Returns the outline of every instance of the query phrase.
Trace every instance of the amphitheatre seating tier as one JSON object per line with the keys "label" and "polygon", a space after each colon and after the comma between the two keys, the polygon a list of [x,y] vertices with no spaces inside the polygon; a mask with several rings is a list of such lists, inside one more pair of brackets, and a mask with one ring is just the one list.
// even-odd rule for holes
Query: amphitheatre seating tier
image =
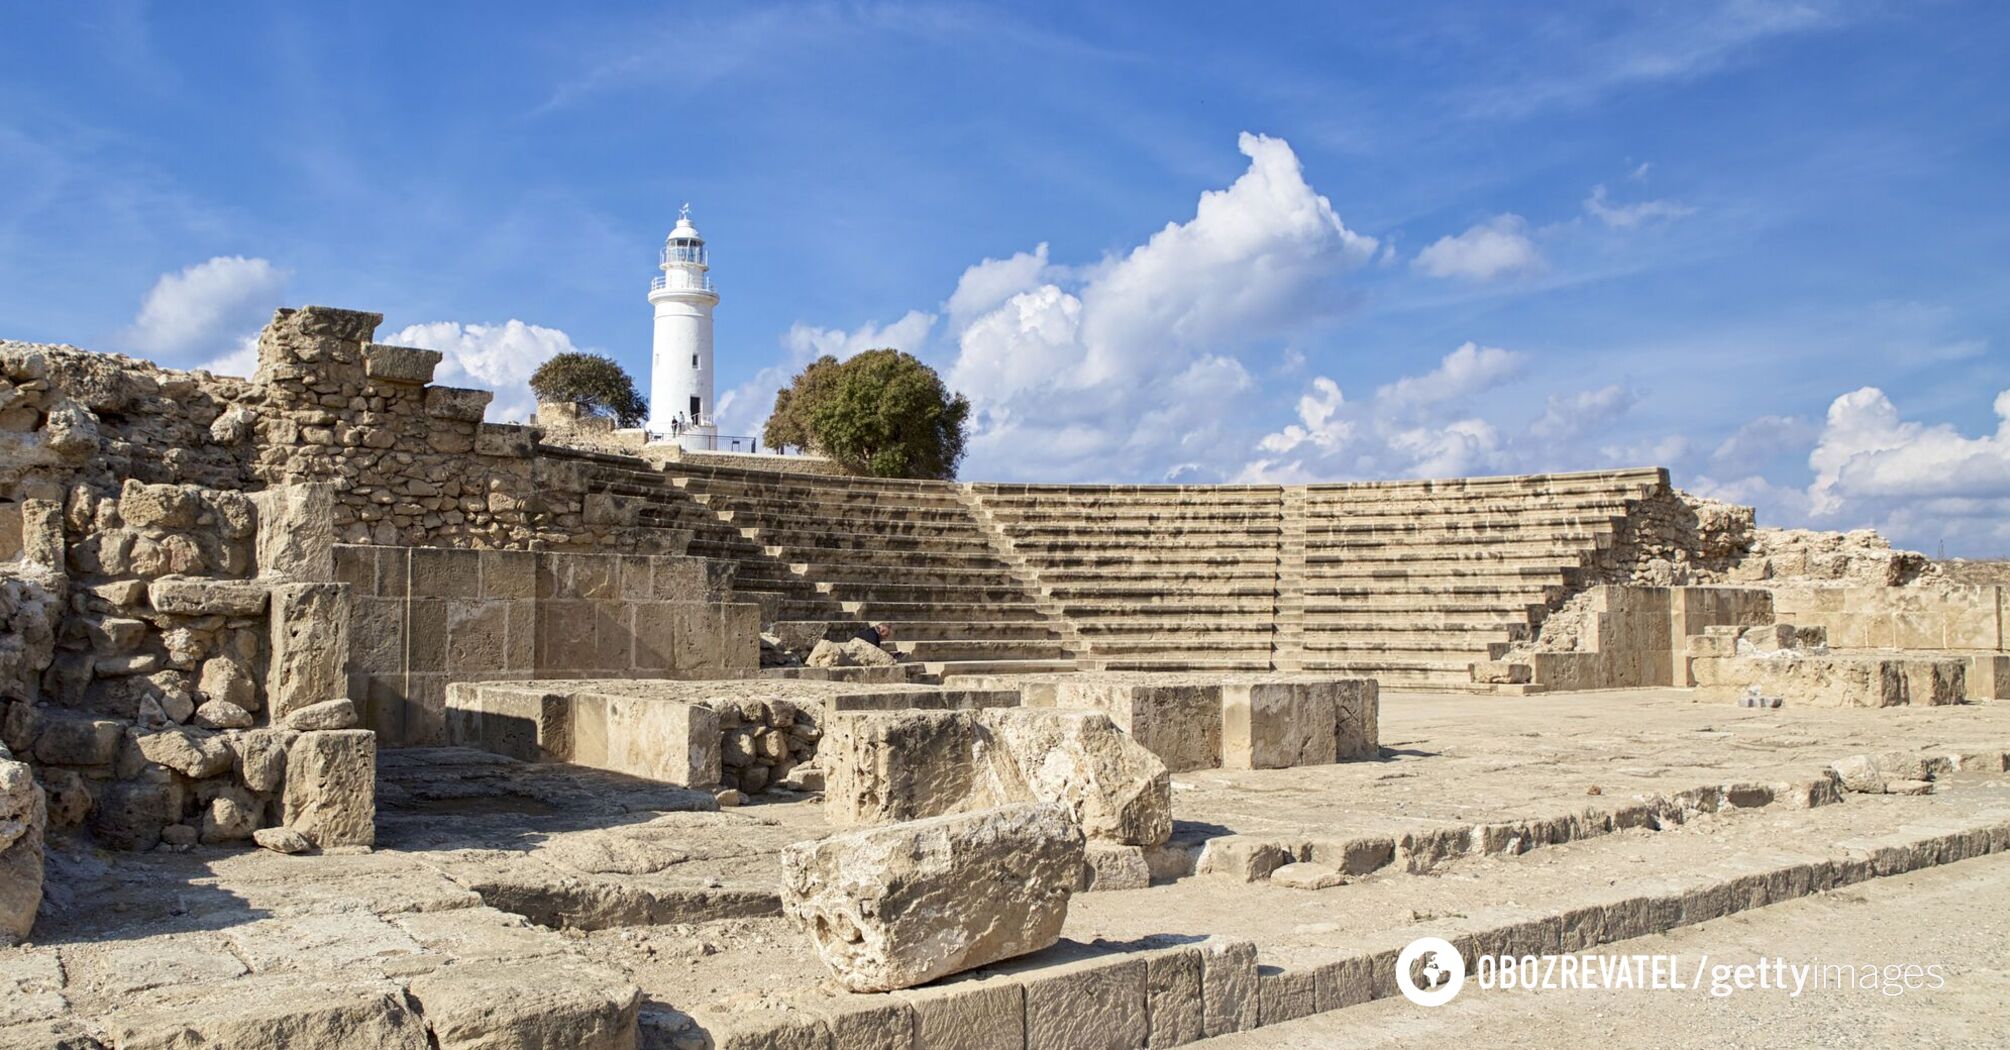
{"label": "amphitheatre seating tier", "polygon": [[1469,688],[1468,665],[1530,632],[1554,605],[1587,581],[1586,565],[1613,546],[1639,501],[1669,492],[1665,473],[1653,468],[1552,475],[1278,486],[969,484],[828,476],[679,463],[659,469],[599,456],[606,493],[638,506],[639,522],[687,534],[686,552],[738,562],[741,588],[778,593],[790,618],[887,620],[895,625],[896,646],[935,673],[964,673],[1023,657],[1022,670],[1075,659],[1084,668],[1298,669],[1383,675],[1394,688]]}

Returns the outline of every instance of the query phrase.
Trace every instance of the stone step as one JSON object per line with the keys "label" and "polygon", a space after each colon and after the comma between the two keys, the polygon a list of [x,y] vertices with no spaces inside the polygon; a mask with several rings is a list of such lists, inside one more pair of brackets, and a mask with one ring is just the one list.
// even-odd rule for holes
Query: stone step
{"label": "stone step", "polygon": [[845,565],[796,563],[806,576],[821,583],[838,584],[869,584],[881,582],[894,582],[910,585],[953,586],[981,586],[1022,588],[1015,572],[1002,562],[992,565],[910,565],[894,562],[884,564],[860,563]]}
{"label": "stone step", "polygon": [[1299,517],[1308,527],[1329,525],[1338,522],[1377,524],[1424,520],[1458,521],[1532,517],[1548,519],[1565,517],[1586,518],[1624,517],[1628,510],[1628,499],[1598,496],[1561,500],[1539,497],[1523,501],[1475,500],[1417,501],[1355,506],[1341,505],[1317,505],[1304,507]]}
{"label": "stone step", "polygon": [[[1050,552],[1063,556],[1068,555],[1134,551],[1141,545],[1136,539],[1107,536],[1086,535],[1071,539],[1011,537],[1014,547],[1030,558],[1040,558]],[[1151,540],[1149,546],[1157,552],[1209,551],[1224,555],[1230,552],[1263,551],[1272,557],[1277,549],[1277,537],[1223,536],[1215,537],[1159,537]]]}
{"label": "stone step", "polygon": [[1063,659],[926,661],[920,664],[924,672],[945,681],[959,675],[1030,674],[1066,673],[1077,669],[1077,660]]}
{"label": "stone step", "polygon": [[1114,671],[1166,672],[1250,672],[1270,670],[1272,665],[1268,654],[1241,656],[1204,656],[1190,657],[1178,652],[1165,652],[1154,654],[1127,654],[1122,656],[1096,659],[1098,669]]}
{"label": "stone step", "polygon": [[896,622],[919,620],[956,620],[969,622],[1045,620],[1045,614],[1034,603],[963,603],[928,601],[842,601],[838,603],[851,618],[877,622],[885,621]]}
{"label": "stone step", "polygon": [[1131,507],[1121,504],[1086,504],[1081,506],[996,509],[992,510],[993,518],[1006,527],[1021,528],[1060,523],[1101,523],[1147,527],[1238,527],[1250,524],[1278,524],[1285,519],[1277,507],[1247,508],[1175,507],[1171,508]]}
{"label": "stone step", "polygon": [[1496,517],[1452,517],[1448,514],[1383,521],[1355,521],[1343,517],[1329,521],[1305,521],[1304,536],[1312,541],[1334,537],[1442,537],[1446,539],[1492,539],[1496,537],[1543,537],[1547,535],[1591,535],[1603,529],[1615,529],[1624,523],[1624,517],[1593,517],[1589,515],[1500,515]]}
{"label": "stone step", "polygon": [[1484,600],[1469,596],[1400,595],[1380,598],[1317,596],[1306,598],[1302,611],[1309,617],[1340,613],[1364,613],[1385,616],[1398,616],[1483,614],[1519,616],[1524,619],[1539,618],[1546,613],[1546,604],[1538,602],[1523,604],[1500,600]]}
{"label": "stone step", "polygon": [[805,487],[829,491],[901,493],[942,493],[954,495],[953,483],[934,480],[885,478],[845,475],[824,475],[708,464],[673,463],[665,466],[663,472],[666,477],[719,484],[755,487]]}
{"label": "stone step", "polygon": [[799,507],[785,512],[731,503],[713,507],[721,519],[740,527],[758,527],[784,531],[816,531],[836,528],[859,533],[893,535],[908,534],[965,536],[979,531],[979,524],[959,507],[957,515],[942,514],[918,515],[902,513],[860,512],[831,508],[806,513]]}
{"label": "stone step", "polygon": [[1277,522],[1223,525],[1172,526],[1071,521],[1047,523],[1007,523],[1001,527],[1016,543],[1033,542],[1049,543],[1084,538],[1103,538],[1156,544],[1162,538],[1203,543],[1225,538],[1273,539],[1282,532]]}
{"label": "stone step", "polygon": [[1059,630],[1046,620],[967,620],[930,619],[926,620],[891,620],[895,638],[900,641],[948,640],[974,638],[1044,642],[1058,642],[1062,638]]}
{"label": "stone step", "polygon": [[1565,581],[1577,567],[1559,565],[1553,562],[1505,565],[1491,562],[1406,564],[1400,562],[1371,565],[1343,563],[1322,565],[1314,575],[1309,572],[1307,578],[1324,582],[1359,581],[1366,583],[1425,580],[1496,581],[1506,582],[1520,580]]}
{"label": "stone step", "polygon": [[1071,657],[1067,647],[1055,642],[1042,642],[1017,639],[970,638],[902,640],[896,628],[894,648],[915,660],[925,662],[985,660],[1061,660]]}
{"label": "stone step", "polygon": [[1548,584],[1517,577],[1513,582],[1490,582],[1461,579],[1451,580],[1420,579],[1392,581],[1350,579],[1336,580],[1310,579],[1303,582],[1302,593],[1308,600],[1318,598],[1392,598],[1409,595],[1456,597],[1484,597],[1519,604],[1562,596],[1564,589],[1560,583]]}
{"label": "stone step", "polygon": [[806,574],[816,578],[832,578],[852,573],[878,572],[889,566],[963,571],[975,571],[1010,568],[1010,563],[995,550],[960,549],[951,551],[914,550],[894,550],[874,548],[838,548],[791,546],[784,552],[792,564],[801,566]]}
{"label": "stone step", "polygon": [[1059,600],[1058,604],[1065,615],[1080,622],[1099,617],[1130,618],[1144,616],[1197,616],[1243,612],[1252,612],[1268,615],[1275,606],[1271,596],[1254,596],[1196,596],[1185,598],[1167,597],[1151,601],[1102,601],[1086,599]]}
{"label": "stone step", "polygon": [[1275,578],[1251,580],[1192,578],[1176,581],[1144,578],[1132,580],[1051,583],[1046,589],[1056,600],[1137,598],[1148,600],[1159,600],[1238,595],[1274,597],[1276,590]]}
{"label": "stone step", "polygon": [[670,486],[696,500],[724,506],[743,506],[781,513],[803,513],[810,509],[827,510],[838,513],[930,514],[939,513],[968,513],[968,508],[951,493],[901,494],[867,491],[859,492],[814,486],[750,487],[688,481]]}
{"label": "stone step", "polygon": [[1186,636],[1151,635],[1134,638],[1097,638],[1085,641],[1086,653],[1097,657],[1144,654],[1149,655],[1175,652],[1191,656],[1232,656],[1259,653],[1267,655],[1273,646],[1274,636],[1268,634],[1251,637],[1230,637],[1197,632]]}
{"label": "stone step", "polygon": [[995,603],[1022,603],[1030,601],[1031,595],[1016,584],[1001,586],[947,585],[908,581],[896,578],[873,582],[856,582],[820,583],[817,588],[845,602],[936,602],[954,605],[977,605]]}
{"label": "stone step", "polygon": [[762,528],[758,530],[761,543],[793,550],[836,550],[869,549],[931,551],[942,553],[961,552],[976,554],[992,554],[993,549],[983,534],[973,533],[966,537],[891,535],[887,536],[865,534],[834,527],[816,530],[781,530]]}

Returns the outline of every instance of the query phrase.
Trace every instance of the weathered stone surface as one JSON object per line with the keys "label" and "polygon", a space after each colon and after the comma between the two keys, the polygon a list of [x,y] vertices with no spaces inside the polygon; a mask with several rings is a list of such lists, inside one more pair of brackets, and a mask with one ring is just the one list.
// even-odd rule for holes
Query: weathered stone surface
{"label": "weathered stone surface", "polygon": [[473,423],[481,423],[487,407],[494,395],[492,391],[434,386],[427,388],[425,396],[425,410],[428,416],[439,419]]}
{"label": "weathered stone surface", "polygon": [[197,707],[193,715],[194,724],[203,728],[220,730],[249,728],[255,723],[252,714],[236,704],[221,700],[210,700]]}
{"label": "weathered stone surface", "polygon": [[1202,993],[1204,1035],[1211,1037],[1254,1029],[1258,1025],[1259,1005],[1259,979],[1255,946],[1252,942],[1215,937],[1199,945],[1203,968]]}
{"label": "weathered stone surface", "polygon": [[302,732],[356,728],[358,721],[354,706],[349,699],[341,698],[310,705],[295,710],[286,718],[286,728]]}
{"label": "weathered stone surface", "polygon": [[218,775],[230,769],[233,763],[233,753],[223,737],[203,729],[190,727],[173,727],[156,732],[134,733],[135,743],[148,761],[164,766],[192,779],[202,779]]}
{"label": "weathered stone surface", "polygon": [[1087,836],[1140,847],[1163,843],[1171,834],[1170,776],[1163,763],[1098,712],[992,709],[976,713],[977,723],[987,731],[994,758],[990,775],[1002,784],[1006,798],[1062,802]]}
{"label": "weathered stone surface", "polygon": [[44,838],[47,826],[47,801],[27,764],[0,758],[0,948],[28,939],[41,903],[44,874]]}
{"label": "weathered stone surface", "polygon": [[1295,862],[1278,867],[1270,876],[1270,881],[1278,885],[1296,889],[1317,890],[1343,885],[1347,882],[1346,876],[1337,868],[1315,862]]}
{"label": "weathered stone surface", "polygon": [[1170,777],[1162,762],[1119,730],[1101,712],[1030,709],[845,714],[830,718],[818,759],[826,774],[826,809],[834,825],[847,826],[905,820],[1022,801],[1057,802],[1065,805],[1089,837],[1131,845],[1150,846],[1165,841],[1171,832]]}
{"label": "weathered stone surface", "polygon": [[1143,848],[1095,840],[1090,840],[1086,849],[1084,889],[1091,891],[1107,891],[1144,888],[1150,884],[1151,872]]}
{"label": "weathered stone surface", "polygon": [[270,793],[279,790],[283,783],[286,754],[294,737],[293,732],[276,729],[260,729],[238,734],[231,741],[236,757],[239,778],[252,790],[263,793]]}
{"label": "weathered stone surface", "polygon": [[245,617],[257,615],[265,611],[271,584],[259,581],[168,577],[156,580],[148,587],[149,602],[155,611],[180,615],[199,616],[215,615]]}
{"label": "weathered stone surface", "polygon": [[279,585],[272,590],[270,666],[266,677],[267,707],[273,719],[282,720],[298,709],[347,695],[347,681],[343,667],[348,651],[349,586],[342,583],[297,583]]}
{"label": "weathered stone surface", "polygon": [[261,828],[252,833],[252,839],[259,846],[277,853],[289,855],[302,853],[312,849],[313,845],[304,835],[290,828],[282,827]]}
{"label": "weathered stone surface", "polygon": [[118,722],[102,719],[62,718],[39,719],[39,731],[34,740],[33,756],[38,763],[67,766],[93,766],[106,765],[116,760],[125,730]]}
{"label": "weathered stone surface", "polygon": [[1064,679],[1055,684],[1053,703],[1056,707],[1101,710],[1143,746],[1158,756],[1171,772],[1178,772],[1217,767],[1221,761],[1222,701],[1219,683],[1179,683],[1159,684],[1131,681],[1108,681],[1089,678],[1080,680]]}
{"label": "weathered stone surface", "polygon": [[334,730],[302,733],[288,747],[281,803],[281,823],[300,833],[317,847],[373,845],[374,839],[376,734],[366,730]]}
{"label": "weathered stone surface", "polygon": [[257,507],[256,564],[259,577],[280,577],[297,582],[325,582],[335,580],[333,559],[335,499],[332,485],[311,483],[275,486],[252,495]]}
{"label": "weathered stone surface", "polygon": [[641,991],[610,968],[560,957],[532,959],[482,960],[459,963],[416,978],[408,988],[439,1050],[535,1050],[560,1046],[585,1050],[630,1050],[637,1045],[637,1012]]}
{"label": "weathered stone surface", "polygon": [[105,1022],[117,1048],[139,1050],[179,1050],[201,1046],[240,1050],[351,1050],[366,1047],[388,1050],[428,1050],[427,1024],[407,1006],[403,991],[387,981],[322,979],[277,973],[229,983],[164,988],[146,996],[140,1004],[117,1012]]}
{"label": "weathered stone surface", "polygon": [[784,852],[784,910],[806,927],[821,957],[842,985],[856,992],[903,988],[1045,947],[1057,938],[1084,861],[1084,840],[1064,808],[1052,805],[1013,805],[834,835],[824,840],[790,846]]}
{"label": "weathered stone surface", "polygon": [[366,376],[375,380],[423,385],[431,382],[436,367],[442,358],[442,354],[435,350],[387,345],[372,342],[364,344],[362,351]]}
{"label": "weathered stone surface", "polygon": [[108,783],[101,790],[89,818],[90,829],[97,839],[112,848],[138,851],[149,849],[160,841],[161,830],[179,818],[181,793],[171,784],[153,780],[129,780]]}
{"label": "weathered stone surface", "polygon": [[203,813],[200,838],[203,843],[214,844],[241,841],[250,837],[257,828],[262,807],[247,791],[232,784],[220,788]]}

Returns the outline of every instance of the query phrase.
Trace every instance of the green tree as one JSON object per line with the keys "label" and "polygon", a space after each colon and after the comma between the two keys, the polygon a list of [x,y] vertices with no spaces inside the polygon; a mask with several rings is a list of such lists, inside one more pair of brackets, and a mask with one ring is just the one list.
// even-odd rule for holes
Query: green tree
{"label": "green tree", "polygon": [[778,390],[770,415],[763,431],[762,438],[771,449],[778,449],[786,447],[813,448],[816,444],[809,417],[809,410],[823,400],[830,385],[839,370],[840,362],[832,355],[823,355],[813,361],[795,377],[790,386]]}
{"label": "green tree", "polygon": [[572,402],[589,412],[613,418],[619,427],[628,428],[640,426],[648,413],[647,400],[639,394],[632,379],[618,363],[606,356],[576,352],[556,354],[539,367],[528,382],[539,402],[556,403]]}
{"label": "green tree", "polygon": [[934,369],[898,349],[876,349],[841,362],[827,356],[814,362],[780,393],[764,437],[771,446],[800,445],[828,456],[853,473],[885,477],[952,479],[965,450],[969,400],[948,390]]}

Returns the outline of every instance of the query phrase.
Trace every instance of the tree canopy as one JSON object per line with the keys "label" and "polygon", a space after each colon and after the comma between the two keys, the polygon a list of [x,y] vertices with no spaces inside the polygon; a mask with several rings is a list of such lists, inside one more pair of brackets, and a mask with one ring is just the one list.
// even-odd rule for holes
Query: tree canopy
{"label": "tree canopy", "polygon": [[529,381],[529,385],[540,402],[555,403],[571,402],[590,412],[612,418],[620,428],[640,427],[648,412],[647,401],[637,390],[633,380],[617,362],[606,356],[577,352],[555,354],[538,368]]}
{"label": "tree canopy", "polygon": [[888,477],[952,479],[965,450],[969,400],[948,390],[935,370],[903,351],[888,348],[866,351],[842,362],[828,355],[815,359],[788,387],[779,391],[763,438],[772,447],[801,446],[828,456],[852,473]]}

